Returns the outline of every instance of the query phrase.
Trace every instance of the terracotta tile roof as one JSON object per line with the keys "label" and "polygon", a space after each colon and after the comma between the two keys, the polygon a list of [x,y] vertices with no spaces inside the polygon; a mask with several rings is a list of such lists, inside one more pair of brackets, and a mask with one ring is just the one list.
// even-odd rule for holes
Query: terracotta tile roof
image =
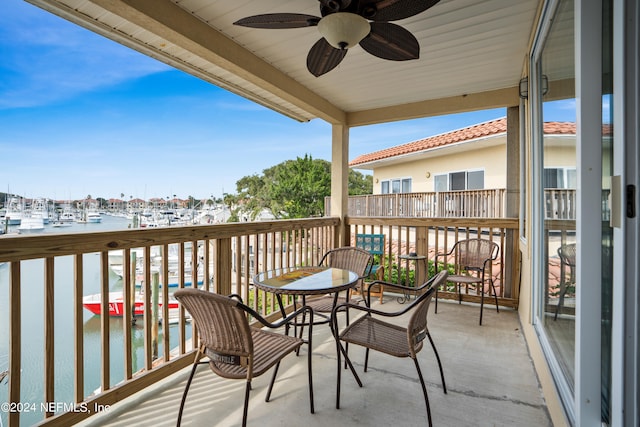
{"label": "terracotta tile roof", "polygon": [[[385,149],[371,153],[360,155],[350,162],[349,166],[355,166],[371,162],[403,155],[420,152],[457,143],[466,142],[476,139],[505,134],[507,125],[506,118],[500,118],[457,130]],[[548,122],[544,124],[544,130],[545,134],[575,134],[576,130],[575,123],[567,122]]]}

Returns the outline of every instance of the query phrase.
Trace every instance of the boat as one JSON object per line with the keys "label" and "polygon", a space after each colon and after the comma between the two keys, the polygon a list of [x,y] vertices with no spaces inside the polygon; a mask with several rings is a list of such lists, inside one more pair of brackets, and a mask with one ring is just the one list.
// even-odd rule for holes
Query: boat
{"label": "boat", "polygon": [[40,231],[44,230],[44,223],[42,217],[23,216],[21,220],[20,224],[18,228],[21,232],[25,231],[29,232],[34,231]]}
{"label": "boat", "polygon": [[59,216],[58,221],[63,223],[76,222],[77,219],[75,213],[69,208],[65,208],[61,214]]}
{"label": "boat", "polygon": [[[169,273],[167,282],[169,287],[177,287],[179,283],[180,271],[179,254],[177,245],[170,245],[168,253],[168,266]],[[124,251],[120,250],[111,250],[108,256],[110,269],[116,276],[123,277],[123,259]],[[135,254],[136,264],[136,284],[139,288],[143,280],[144,262],[144,250],[141,248],[133,248],[130,253]],[[151,253],[152,274],[156,272],[160,273],[160,283],[163,284],[162,271],[162,259],[161,252],[159,247],[153,247]],[[185,286],[190,286],[192,277],[192,252],[191,247],[185,247],[184,264]],[[198,270],[197,279],[198,285],[203,283],[204,276],[203,274],[204,248],[199,245],[198,252]]]}
{"label": "boat", "polygon": [[23,205],[22,201],[15,197],[11,197],[6,204],[5,220],[7,225],[20,225],[23,215]]}
{"label": "boat", "polygon": [[103,220],[99,212],[95,211],[88,211],[86,217],[87,222],[90,223],[99,223]]}
{"label": "boat", "polygon": [[[108,294],[109,298],[108,306],[109,316],[123,316],[124,312],[124,300],[122,292],[111,292]],[[83,306],[95,315],[102,315],[102,301],[101,294],[91,294],[83,297]],[[136,294],[134,314],[136,316],[142,316],[144,313],[144,301],[141,294]],[[169,310],[176,310],[180,307],[178,302],[175,298],[171,297],[169,299]],[[163,306],[162,298],[160,298],[159,307],[161,310]]]}
{"label": "boat", "polygon": [[68,223],[57,221],[53,223],[52,222],[52,227],[57,227],[55,228],[64,227],[69,227],[73,224],[66,222]]}
{"label": "boat", "polygon": [[48,224],[50,220],[49,210],[48,205],[48,201],[43,198],[38,198],[34,200],[31,209],[31,214],[30,214],[32,218],[41,218],[44,224]]}

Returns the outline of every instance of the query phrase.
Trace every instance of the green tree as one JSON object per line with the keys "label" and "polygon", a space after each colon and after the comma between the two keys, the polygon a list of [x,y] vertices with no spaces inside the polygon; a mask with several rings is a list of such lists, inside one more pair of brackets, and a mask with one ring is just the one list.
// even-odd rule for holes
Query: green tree
{"label": "green tree", "polygon": [[[270,203],[268,191],[266,184],[267,179],[263,176],[255,175],[246,176],[237,181],[236,188],[238,193],[235,198],[234,202],[239,205],[254,218],[258,215],[263,208],[270,207]],[[228,201],[229,195],[225,193],[223,197],[225,205],[232,209]],[[265,176],[266,174],[271,170],[265,170]]]}
{"label": "green tree", "polygon": [[352,169],[349,171],[348,182],[348,191],[350,196],[361,195],[365,195],[372,194],[373,188],[373,179],[372,175],[366,175]]}
{"label": "green tree", "polygon": [[274,167],[272,173],[265,173],[265,176],[272,178],[267,180],[267,186],[270,197],[272,213],[279,218],[302,218],[320,216],[324,213],[324,198],[331,193],[331,168],[330,163],[324,160],[313,160],[311,156],[305,155],[304,159],[299,157],[295,160],[286,161]]}
{"label": "green tree", "polygon": [[[263,175],[253,175],[244,177],[237,181],[237,205],[254,218],[265,208],[269,209],[277,218],[304,218],[324,215],[324,199],[331,193],[331,163],[325,160],[315,159],[308,155],[303,158],[299,157],[295,160],[288,160],[263,171]],[[350,195],[372,194],[372,177],[350,169],[348,186]]]}

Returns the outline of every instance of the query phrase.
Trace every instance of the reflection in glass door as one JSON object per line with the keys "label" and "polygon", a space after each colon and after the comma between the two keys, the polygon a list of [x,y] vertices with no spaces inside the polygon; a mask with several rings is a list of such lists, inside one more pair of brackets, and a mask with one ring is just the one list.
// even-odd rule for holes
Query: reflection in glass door
{"label": "reflection in glass door", "polygon": [[[538,155],[535,167],[537,208],[536,215],[540,229],[538,254],[541,276],[537,281],[539,300],[536,320],[558,389],[572,422],[576,420],[574,411],[582,411],[584,407],[574,407],[575,399],[579,399],[589,375],[596,375],[601,391],[600,420],[607,425],[611,422],[611,402],[613,251],[613,229],[610,223],[613,162],[613,35],[612,14],[613,0],[603,0],[601,13],[596,16],[602,23],[602,51],[592,59],[602,58],[601,80],[590,87],[602,87],[600,113],[591,114],[593,105],[582,105],[582,118],[601,116],[602,122],[589,122],[589,132],[584,133],[584,119],[581,136],[574,131],[572,137],[554,137],[554,129],[576,123],[576,72],[574,62],[574,0],[558,0],[543,41],[535,60],[532,87],[537,99],[535,149]],[[597,183],[586,188],[578,188],[576,171],[582,171],[580,182],[591,182],[581,165],[596,159],[601,166],[602,174]],[[594,367],[584,352],[576,354],[576,330],[580,331],[581,342],[590,341],[597,345],[599,337],[599,356]],[[588,264],[579,265],[576,253],[593,255]],[[581,229],[582,242],[590,240],[591,244],[582,248],[576,238],[577,225]],[[576,355],[581,363],[581,382],[576,382]],[[580,216],[576,209],[577,191],[583,204]],[[584,206],[593,207],[599,203],[601,215],[594,211],[586,212]],[[588,276],[584,271],[600,271],[601,277]],[[580,314],[580,323],[576,326],[576,308]],[[580,144],[581,154],[579,158],[576,144]],[[597,238],[585,239],[585,233]],[[594,348],[589,345],[582,345],[582,349]],[[578,391],[575,384],[581,384]],[[595,263],[599,268],[591,268]]]}
{"label": "reflection in glass door", "polygon": [[537,144],[540,154],[538,170],[542,203],[538,215],[543,220],[541,244],[543,270],[539,322],[542,327],[568,394],[565,398],[573,396],[575,384],[575,334],[576,290],[579,285],[576,281],[576,184],[576,169],[577,165],[575,124],[576,118],[575,99],[574,36],[574,21],[573,0],[560,0],[537,64],[537,87],[538,97],[542,102]]}

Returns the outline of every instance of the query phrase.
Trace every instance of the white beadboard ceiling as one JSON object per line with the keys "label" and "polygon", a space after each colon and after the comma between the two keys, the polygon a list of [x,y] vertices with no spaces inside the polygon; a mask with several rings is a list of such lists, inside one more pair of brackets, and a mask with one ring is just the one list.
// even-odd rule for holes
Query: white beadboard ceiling
{"label": "white beadboard ceiling", "polygon": [[151,56],[301,121],[317,118],[354,126],[458,111],[516,105],[518,101],[517,87],[525,66],[540,0],[443,0],[423,13],[395,23],[414,33],[420,44],[420,59],[402,62],[388,61],[370,55],[359,46],[352,48],[337,68],[317,78],[306,70],[307,52],[320,37],[316,27],[279,30],[245,28],[232,25],[237,19],[252,15],[279,12],[299,13],[320,16],[318,0],[27,0],[52,12]]}

